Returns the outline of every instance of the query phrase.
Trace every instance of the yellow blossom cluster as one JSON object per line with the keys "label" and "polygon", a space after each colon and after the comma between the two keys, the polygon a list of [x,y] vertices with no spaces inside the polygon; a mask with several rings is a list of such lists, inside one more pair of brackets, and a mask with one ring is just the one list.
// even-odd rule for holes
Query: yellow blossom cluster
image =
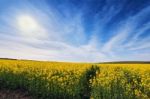
{"label": "yellow blossom cluster", "polygon": [[149,99],[150,97],[150,64],[99,64],[100,70],[100,72],[98,73],[96,78],[92,80],[92,93],[91,97],[95,99]]}

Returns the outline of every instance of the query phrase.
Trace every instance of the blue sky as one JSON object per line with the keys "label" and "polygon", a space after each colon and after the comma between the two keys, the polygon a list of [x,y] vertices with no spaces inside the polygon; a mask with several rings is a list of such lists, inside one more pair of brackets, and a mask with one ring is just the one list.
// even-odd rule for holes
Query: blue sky
{"label": "blue sky", "polygon": [[150,61],[150,0],[0,0],[0,57],[14,58],[23,59],[46,60],[55,61],[62,61],[85,62],[92,62],[115,61]]}

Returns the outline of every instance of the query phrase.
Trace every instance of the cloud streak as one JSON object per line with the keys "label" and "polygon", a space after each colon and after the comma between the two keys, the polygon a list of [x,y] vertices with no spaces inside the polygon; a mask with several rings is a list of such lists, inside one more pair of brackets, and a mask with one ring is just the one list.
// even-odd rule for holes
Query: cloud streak
{"label": "cloud streak", "polygon": [[[22,2],[15,0],[11,3],[7,2],[3,3],[2,12],[0,12],[0,57],[16,58],[23,59],[47,60],[56,61],[63,61],[86,62],[116,61],[150,60],[150,57],[148,55],[150,52],[150,34],[149,36],[150,29],[149,25],[150,21],[148,18],[150,10],[149,2],[140,5],[140,0],[134,4],[128,0],[124,0],[123,2],[116,0],[116,3],[106,0],[101,1],[97,4],[97,0],[86,2],[82,1],[81,3],[70,1],[65,0],[61,3],[57,2],[51,2],[46,0],[40,1],[42,0],[33,1],[35,0],[25,0]],[[38,22],[39,27],[33,34],[28,35],[20,30],[19,26],[17,25],[17,21],[20,16],[26,16],[26,15],[31,17]],[[126,11],[125,7],[131,10]],[[132,10],[133,6],[136,7]]]}

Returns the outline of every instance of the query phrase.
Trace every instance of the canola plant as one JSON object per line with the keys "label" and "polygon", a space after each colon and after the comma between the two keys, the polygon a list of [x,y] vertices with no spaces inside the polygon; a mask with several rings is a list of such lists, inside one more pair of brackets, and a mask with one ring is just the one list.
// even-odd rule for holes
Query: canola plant
{"label": "canola plant", "polygon": [[19,89],[28,91],[31,95],[35,97],[35,99],[149,99],[150,97],[150,64],[102,64],[80,63],[76,63],[54,62],[42,62],[38,61],[16,60],[0,60],[0,90],[5,89],[9,89],[14,90]]}

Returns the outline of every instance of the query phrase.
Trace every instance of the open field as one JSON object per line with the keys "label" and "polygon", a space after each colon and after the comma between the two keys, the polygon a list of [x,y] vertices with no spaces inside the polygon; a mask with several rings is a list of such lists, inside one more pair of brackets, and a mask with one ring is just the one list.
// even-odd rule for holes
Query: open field
{"label": "open field", "polygon": [[[150,97],[150,64],[147,63],[143,64],[136,63],[132,64],[121,64],[117,63],[119,64],[108,63],[102,64],[80,63],[76,63],[54,62],[45,62],[35,61],[15,60],[11,60],[1,59],[0,62],[0,96],[2,92],[5,96],[5,91],[3,90],[9,90],[13,91],[13,89],[15,94],[17,89],[18,90],[22,90],[23,91],[19,93],[23,94],[22,92],[27,93],[28,93],[29,98],[21,98],[24,99],[31,99],[31,97],[37,99],[149,99]],[[10,99],[17,99],[19,98],[14,98],[10,95],[12,98]],[[7,99],[9,98],[5,98],[3,99]]]}

